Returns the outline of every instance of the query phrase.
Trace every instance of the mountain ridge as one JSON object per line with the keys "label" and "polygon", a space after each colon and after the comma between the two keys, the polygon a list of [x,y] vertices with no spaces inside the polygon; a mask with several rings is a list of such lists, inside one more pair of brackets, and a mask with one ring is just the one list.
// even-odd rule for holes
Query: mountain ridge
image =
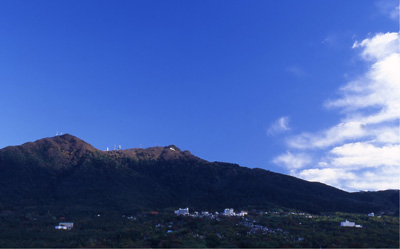
{"label": "mountain ridge", "polygon": [[133,149],[106,151],[98,150],[88,143],[72,135],[65,135],[42,139],[17,146],[10,146],[0,150],[0,187],[4,190],[0,194],[0,203],[8,203],[17,207],[24,205],[55,206],[65,208],[65,202],[78,206],[113,208],[122,210],[140,208],[175,208],[181,206],[190,206],[202,208],[249,207],[265,208],[278,207],[293,208],[310,212],[340,211],[353,212],[388,212],[395,213],[398,209],[398,190],[358,193],[349,193],[321,183],[315,183],[257,168],[247,168],[234,164],[218,162],[209,162],[193,155],[188,151],[183,151],[174,145],[153,147],[142,149]]}

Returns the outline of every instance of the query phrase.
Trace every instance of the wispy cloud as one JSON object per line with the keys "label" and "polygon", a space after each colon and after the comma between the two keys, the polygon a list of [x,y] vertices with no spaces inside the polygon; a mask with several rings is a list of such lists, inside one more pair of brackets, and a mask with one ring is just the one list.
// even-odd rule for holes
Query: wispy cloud
{"label": "wispy cloud", "polygon": [[355,121],[351,121],[347,122],[342,122],[335,126],[323,131],[312,133],[302,133],[298,135],[288,138],[287,142],[290,147],[299,149],[320,148],[325,148],[342,142],[350,139],[354,139],[359,138],[365,136],[365,130],[363,124],[359,122]]}
{"label": "wispy cloud", "polygon": [[309,169],[306,169],[298,172],[294,174],[294,175],[309,181],[320,182],[325,183],[329,185],[338,187],[343,189],[347,188],[345,184],[349,181],[352,181],[357,180],[357,176],[355,173],[339,169],[333,168],[313,168]]}
{"label": "wispy cloud", "polygon": [[352,191],[356,191],[360,190],[365,191],[372,191],[397,188],[399,188],[393,184],[400,181],[398,166],[387,166],[365,170],[361,170],[357,171],[353,170],[336,168],[331,167],[325,168],[314,168],[298,171],[292,175],[311,181],[320,182],[346,190]]}
{"label": "wispy cloud", "polygon": [[342,44],[346,44],[346,43],[350,42],[353,37],[352,35],[353,34],[348,31],[336,31],[332,32],[332,31],[325,36],[321,43],[325,45],[327,47],[331,49],[337,50],[341,50],[343,49]]}
{"label": "wispy cloud", "polygon": [[400,168],[400,137],[399,133],[400,99],[400,72],[399,33],[379,33],[370,38],[354,43],[353,48],[359,51],[360,59],[369,64],[369,69],[363,74],[349,82],[339,89],[340,97],[326,101],[325,107],[339,110],[342,116],[338,124],[321,131],[311,132],[304,132],[287,138],[288,149],[296,150],[298,155],[306,155],[309,151],[318,152],[319,156],[310,167],[304,168],[305,163],[295,161],[295,154],[285,154],[277,156],[273,161],[280,165],[292,163],[291,174],[308,180],[323,182],[347,190],[375,190],[393,188],[400,188],[399,174]]}
{"label": "wispy cloud", "polygon": [[287,168],[291,170],[295,169],[299,169],[304,167],[308,165],[312,161],[310,156],[308,154],[302,153],[293,154],[289,151],[285,153],[280,155],[273,160],[274,163]]}
{"label": "wispy cloud", "polygon": [[289,123],[289,117],[285,116],[278,119],[270,125],[270,126],[267,131],[267,134],[270,135],[274,135],[285,132],[290,130]]}
{"label": "wispy cloud", "polygon": [[376,2],[376,5],[381,13],[382,14],[390,18],[390,19],[398,21],[399,15],[399,1],[397,0],[380,0]]}
{"label": "wispy cloud", "polygon": [[304,78],[306,75],[305,71],[301,68],[299,66],[291,65],[286,68],[286,71],[290,72],[290,73],[299,78]]}

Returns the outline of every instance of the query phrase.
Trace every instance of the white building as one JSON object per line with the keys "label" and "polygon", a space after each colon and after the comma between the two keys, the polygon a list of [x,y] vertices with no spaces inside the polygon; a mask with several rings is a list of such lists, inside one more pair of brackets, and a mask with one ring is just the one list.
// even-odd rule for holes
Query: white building
{"label": "white building", "polygon": [[65,226],[55,226],[55,229],[60,230],[66,230],[69,229]]}
{"label": "white building", "polygon": [[341,222],[341,226],[344,227],[355,227],[356,226],[355,222],[351,222],[347,220],[343,222]]}
{"label": "white building", "polygon": [[233,208],[229,209],[228,208],[224,210],[224,215],[227,216],[234,216],[235,214],[233,209],[231,209]]}
{"label": "white building", "polygon": [[62,222],[57,226],[55,226],[55,229],[62,230],[71,230],[73,227],[73,223],[71,222]]}
{"label": "white building", "polygon": [[372,212],[373,213],[369,213],[368,216],[370,217],[374,217],[374,213]]}
{"label": "white building", "polygon": [[236,215],[241,216],[242,216],[242,217],[249,214],[248,213],[247,211],[242,211],[238,214]]}
{"label": "white building", "polygon": [[180,207],[178,211],[177,209],[175,212],[176,215],[189,215],[189,208],[181,209]]}

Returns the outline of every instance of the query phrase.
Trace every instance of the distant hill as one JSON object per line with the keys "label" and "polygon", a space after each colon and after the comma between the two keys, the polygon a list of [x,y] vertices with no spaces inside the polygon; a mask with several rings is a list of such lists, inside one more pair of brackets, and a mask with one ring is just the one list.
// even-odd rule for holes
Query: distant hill
{"label": "distant hill", "polygon": [[188,151],[182,151],[174,145],[141,149],[130,149],[105,152],[97,149],[77,137],[67,134],[23,144],[19,146],[11,146],[0,150],[0,209],[16,209],[24,207],[41,207],[49,209],[112,209],[124,211],[130,210],[187,207],[211,210],[229,207],[238,208],[292,208],[315,213],[336,211],[365,213],[370,212],[379,212],[396,213],[399,208],[399,190],[371,192],[349,193],[324,184],[305,181],[297,178],[256,168],[252,169],[233,164],[206,161],[193,155]]}

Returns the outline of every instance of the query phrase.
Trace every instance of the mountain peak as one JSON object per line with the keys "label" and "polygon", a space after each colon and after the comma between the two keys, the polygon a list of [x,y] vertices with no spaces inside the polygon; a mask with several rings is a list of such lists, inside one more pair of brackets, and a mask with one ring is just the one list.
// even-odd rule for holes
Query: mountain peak
{"label": "mountain peak", "polygon": [[180,152],[182,151],[176,146],[174,145],[170,145],[168,146],[163,147],[169,149],[171,149],[169,150]]}
{"label": "mountain peak", "polygon": [[33,164],[37,164],[48,167],[61,168],[76,164],[84,155],[98,151],[93,146],[78,138],[69,134],[62,135],[40,139],[33,142],[28,142],[18,146],[10,146],[2,149],[0,154],[7,155],[7,158],[11,156],[21,161],[28,161]]}
{"label": "mountain peak", "polygon": [[28,142],[18,146],[10,146],[5,148],[3,152],[10,152],[17,157],[36,162],[46,166],[60,168],[75,164],[86,155],[96,152],[102,154],[107,155],[114,159],[119,158],[133,158],[137,160],[185,160],[205,161],[193,155],[187,150],[183,151],[175,145],[150,147],[145,149],[137,148],[122,150],[115,150],[107,152],[101,151],[79,138],[70,134],[64,134],[51,137],[43,138],[32,142]]}
{"label": "mountain peak", "polygon": [[49,148],[52,147],[59,150],[64,151],[93,151],[97,150],[91,145],[79,138],[69,134],[63,134],[65,135],[61,135],[48,138],[44,138],[31,143],[28,143],[21,145],[27,147],[31,145],[36,145],[36,146]]}

